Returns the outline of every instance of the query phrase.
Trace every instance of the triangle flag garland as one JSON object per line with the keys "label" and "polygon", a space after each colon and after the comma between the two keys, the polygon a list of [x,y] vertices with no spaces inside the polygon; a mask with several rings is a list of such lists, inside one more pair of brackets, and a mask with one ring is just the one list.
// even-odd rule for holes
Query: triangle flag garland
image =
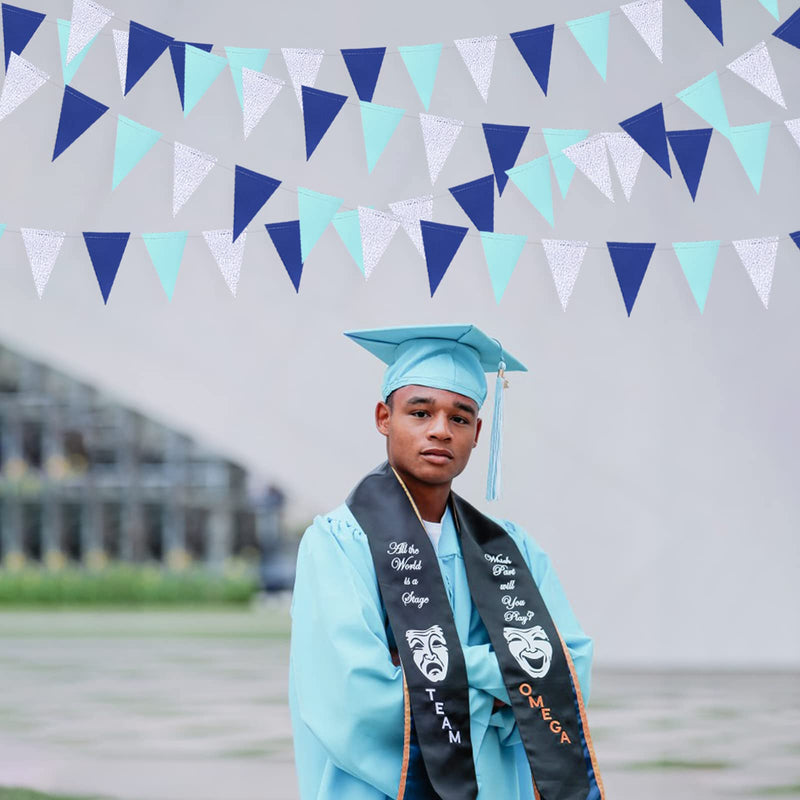
{"label": "triangle flag garland", "polygon": [[636,141],[671,178],[671,173],[662,103],[659,103],[652,107],[619,123],[620,127]]}
{"label": "triangle flag garland", "polygon": [[297,192],[298,196],[300,249],[300,261],[304,263],[325,229],[332,220],[343,202],[342,198],[326,195],[306,188],[298,187]]}
{"label": "triangle flag garland", "polygon": [[770,121],[750,125],[738,126],[731,126],[728,137],[754,188],[759,194],[767,148],[770,126]]}
{"label": "triangle flag garland", "polygon": [[301,227],[298,219],[284,222],[268,223],[265,227],[297,293],[299,293],[299,287],[303,269],[303,259],[301,255]]}
{"label": "triangle flag garland", "polygon": [[341,52],[360,101],[371,102],[373,98],[375,89],[385,54],[386,47],[376,47],[377,48],[342,49]]}
{"label": "triangle flag garland", "polygon": [[729,70],[747,82],[766,96],[785,109],[786,105],[782,93],[766,43],[762,41],[738,58],[727,65]]}
{"label": "triangle flag garland", "polygon": [[84,232],[83,236],[103,299],[106,305],[131,233],[127,232],[112,233],[108,232]]}
{"label": "triangle flag garland", "polygon": [[790,233],[791,238],[798,248],[800,248],[800,230]]}
{"label": "triangle flag garland", "polygon": [[116,188],[119,184],[161,137],[161,134],[121,115],[118,116],[112,183],[112,190]]}
{"label": "triangle flag garland", "polygon": [[405,231],[420,254],[424,258],[424,248],[421,231],[420,221],[424,219],[430,221],[433,214],[433,194],[394,202],[389,204],[391,211],[399,220]]}
{"label": "triangle flag garland", "polygon": [[484,123],[482,126],[493,169],[496,177],[499,195],[501,195],[508,179],[507,173],[514,165],[527,135],[530,127],[521,126],[488,124]]}
{"label": "triangle flag garland", "polygon": [[2,236],[6,228],[6,224],[4,223],[0,223],[0,238],[2,238]]}
{"label": "triangle flag garland", "polygon": [[673,247],[701,314],[703,314],[720,244],[720,241],[704,241],[700,242],[685,242],[673,243]]}
{"label": "triangle flag garland", "polygon": [[236,164],[235,173],[233,223],[232,237],[234,243],[278,187],[281,181],[243,167]]}
{"label": "triangle flag garland", "polygon": [[780,19],[778,4],[778,0],[758,0],[764,8],[771,13],[776,20]]}
{"label": "triangle flag garland", "polygon": [[38,295],[41,298],[66,235],[66,232],[35,229],[22,228],[21,233]]}
{"label": "triangle flag garland", "polygon": [[188,234],[185,230],[176,232],[154,233],[143,233],[142,238],[169,302],[172,298]]}
{"label": "triangle flag garland", "polygon": [[405,113],[404,109],[394,108],[360,100],[360,107],[368,170],[371,173],[399,123]]}
{"label": "triangle flag garland", "polygon": [[490,175],[450,188],[449,190],[478,231],[494,231],[494,176]]}
{"label": "triangle flag garland", "polygon": [[64,91],[56,138],[52,160],[54,160],[108,110],[107,106],[66,85]]}
{"label": "triangle flag garland", "polygon": [[245,66],[241,68],[240,80],[242,88],[243,131],[245,140],[264,115],[286,83],[282,80],[249,68]]}
{"label": "triangle flag garland", "polygon": [[363,276],[364,273],[364,263],[358,209],[337,213],[333,219],[333,225],[345,246],[358,267]]}
{"label": "triangle flag garland", "polygon": [[124,94],[127,95],[133,87],[143,76],[173,41],[173,37],[164,34],[135,22],[131,21],[129,26],[126,77]]}
{"label": "triangle flag garland", "polygon": [[252,48],[224,47],[234,85],[241,108],[244,109],[243,86],[243,69],[247,68],[256,72],[261,72],[269,52],[269,48]]}
{"label": "triangle flag garland", "polygon": [[243,231],[237,240],[232,240],[232,230],[219,229],[219,230],[204,231],[203,236],[232,295],[236,298],[246,239],[247,231]]}
{"label": "triangle flag garland", "polygon": [[57,19],[59,46],[61,58],[63,82],[66,86],[71,83],[79,67],[93,43],[95,39],[91,39],[75,57],[68,64],[66,59],[68,42],[70,29],[70,24],[69,20]]}
{"label": "triangle flag garland", "polygon": [[497,303],[499,304],[515,268],[527,239],[525,235],[509,234],[504,234],[482,231],[480,234],[494,295]]}
{"label": "triangle flag garland", "polygon": [[426,111],[428,112],[435,82],[442,45],[442,43],[419,46],[402,46],[398,49],[409,74]]}
{"label": "triangle flag garland", "polygon": [[458,120],[428,114],[420,113],[420,122],[431,183],[434,184],[461,131],[464,123]]}
{"label": "triangle flag garland", "polygon": [[48,75],[20,56],[13,51],[10,56],[8,67],[0,96],[0,121],[6,117],[40,88],[49,79]]}
{"label": "triangle flag garland", "polygon": [[721,5],[721,0],[685,0],[686,4],[690,7],[717,39],[721,45],[724,45]]}
{"label": "triangle flag garland", "polygon": [[399,225],[399,220],[388,214],[370,208],[358,206],[358,217],[365,279],[369,279],[375,267],[383,255]]}
{"label": "triangle flag garland", "polygon": [[69,29],[69,34],[66,58],[66,64],[70,65],[74,58],[87,48],[114,15],[113,11],[92,0],[73,0],[72,14]]}
{"label": "triangle flag garland", "polygon": [[324,55],[324,50],[303,48],[282,48],[281,51],[301,109],[303,109],[304,98],[302,87],[314,87],[316,80]]}
{"label": "triangle flag garland", "polygon": [[637,178],[644,151],[632,137],[624,132],[606,132],[605,136],[606,144],[627,201],[629,201]]}
{"label": "triangle flag garland", "polygon": [[589,134],[589,130],[563,129],[552,129],[546,128],[542,131],[547,149],[550,157],[562,197],[566,197],[575,169],[575,164],[563,153],[563,149],[586,139]]}
{"label": "triangle flag garland", "polygon": [[173,202],[172,209],[174,218],[180,209],[199,186],[213,168],[217,161],[215,156],[207,154],[176,141],[174,145],[174,159]]}
{"label": "triangle flag garland", "polygon": [[563,310],[565,311],[579,273],[589,242],[548,239],[541,239],[543,247]]}
{"label": "triangle flag garland", "polygon": [[542,156],[531,161],[508,170],[507,175],[542,216],[553,226],[554,222],[554,217],[549,159],[549,156]]}
{"label": "triangle flag garland", "polygon": [[489,35],[485,36],[455,40],[454,43],[460,54],[484,102],[488,102],[488,94],[492,76],[497,40],[497,35]]}
{"label": "triangle flag garland", "polygon": [[623,4],[620,8],[658,60],[663,63],[663,0],[634,0],[636,1]]}
{"label": "triangle flag garland", "polygon": [[606,11],[595,15],[569,21],[566,24],[588,57],[602,79],[606,81],[610,12]]}
{"label": "triangle flag garland", "polygon": [[186,65],[186,47],[189,45],[210,52],[213,46],[212,44],[193,43],[180,41],[172,41],[169,45],[169,50],[178,89],[181,107],[185,112],[185,87]]}
{"label": "triangle flag garland", "polygon": [[800,146],[800,118],[790,120],[786,120],[784,123],[787,128],[791,134],[799,148]]}
{"label": "triangle flag garland", "polygon": [[655,247],[655,243],[606,242],[629,318],[635,302]]}
{"label": "triangle flag garland", "polygon": [[713,72],[676,94],[680,100],[709,124],[723,135],[729,137],[730,126],[719,83],[717,72]]}
{"label": "triangle flag garland", "polygon": [[614,201],[608,157],[604,134],[597,133],[577,143],[563,149],[564,155],[569,158],[609,200]]}
{"label": "triangle flag garland", "polygon": [[773,236],[734,241],[732,243],[750,278],[765,308],[768,308],[769,297],[771,290],[778,246],[778,236]]}
{"label": "triangle flag garland", "polygon": [[2,3],[2,21],[5,62],[5,67],[8,71],[11,53],[21,54],[24,49],[45,18],[46,14]]}
{"label": "triangle flag garland", "polygon": [[306,149],[306,159],[308,160],[338,114],[346,100],[346,96],[309,87],[305,85],[302,88],[302,104]]}
{"label": "triangle flag garland", "polygon": [[188,44],[185,47],[186,56],[184,93],[185,91],[184,117],[188,116],[190,112],[223,70],[227,64],[227,60],[223,57],[207,51],[199,47]]}
{"label": "triangle flag garland", "polygon": [[795,47],[800,48],[800,8],[798,8],[788,19],[773,32],[773,36],[782,40]]}
{"label": "triangle flag garland", "polygon": [[434,295],[461,244],[468,228],[422,220],[421,227],[431,298]]}
{"label": "triangle flag garland", "polygon": [[695,199],[713,130],[712,128],[672,131],[666,132],[672,150],[693,200]]}
{"label": "triangle flag garland", "polygon": [[129,39],[128,32],[123,30],[113,29],[112,32],[122,94],[125,95],[125,88],[128,48],[128,43]]}
{"label": "triangle flag garland", "polygon": [[547,95],[553,43],[554,25],[549,25],[536,28],[510,33],[511,37],[534,77],[545,95]]}

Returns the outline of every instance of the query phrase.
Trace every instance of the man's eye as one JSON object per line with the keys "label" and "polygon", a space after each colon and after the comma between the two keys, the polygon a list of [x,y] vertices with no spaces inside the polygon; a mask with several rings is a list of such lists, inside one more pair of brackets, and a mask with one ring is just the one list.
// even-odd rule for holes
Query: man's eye
{"label": "man's eye", "polygon": [[421,416],[419,417],[425,416],[429,413],[428,412],[423,410],[416,410],[411,412],[412,416]]}
{"label": "man's eye", "polygon": [[460,424],[468,424],[468,420],[462,417],[458,416],[452,418],[457,422]]}

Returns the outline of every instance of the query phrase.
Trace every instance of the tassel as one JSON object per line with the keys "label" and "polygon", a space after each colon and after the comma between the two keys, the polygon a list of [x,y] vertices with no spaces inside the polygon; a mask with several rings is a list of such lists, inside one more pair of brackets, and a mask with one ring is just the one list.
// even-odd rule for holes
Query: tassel
{"label": "tassel", "polygon": [[498,499],[501,489],[502,469],[501,471],[502,448],[503,406],[503,390],[508,387],[508,382],[503,375],[506,367],[505,362],[500,361],[495,383],[494,402],[487,483],[486,499],[490,501]]}

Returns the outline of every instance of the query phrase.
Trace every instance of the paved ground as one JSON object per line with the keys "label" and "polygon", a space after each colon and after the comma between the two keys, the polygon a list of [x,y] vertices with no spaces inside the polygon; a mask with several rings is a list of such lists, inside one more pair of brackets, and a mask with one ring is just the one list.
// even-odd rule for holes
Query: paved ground
{"label": "paved ground", "polygon": [[[297,800],[286,695],[287,629],[285,608],[275,607],[247,612],[47,612],[1,612],[0,621],[0,786],[26,786],[46,791],[139,800]],[[589,716],[609,800],[712,800],[719,798],[800,797],[800,674],[626,673],[596,669]]]}

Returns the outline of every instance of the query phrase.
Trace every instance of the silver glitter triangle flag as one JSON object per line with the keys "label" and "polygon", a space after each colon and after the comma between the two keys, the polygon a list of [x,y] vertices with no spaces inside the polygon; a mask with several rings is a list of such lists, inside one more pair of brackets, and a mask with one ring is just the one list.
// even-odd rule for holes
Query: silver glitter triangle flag
{"label": "silver glitter triangle flag", "polygon": [[215,156],[207,154],[176,141],[174,145],[174,169],[173,192],[173,218],[199,186],[216,164],[217,160]]}
{"label": "silver glitter triangle flag", "polygon": [[114,15],[113,11],[91,0],[73,0],[72,15],[70,25],[66,59],[67,64],[84,49],[111,19]]}
{"label": "silver glitter triangle flag", "polygon": [[740,240],[732,242],[763,304],[767,308],[771,289],[778,247],[778,236]]}
{"label": "silver glitter triangle flag", "polygon": [[428,114],[420,113],[420,120],[429,172],[432,184],[435,182],[460,133],[464,123],[458,120]]}
{"label": "silver glitter triangle flag", "polygon": [[374,209],[358,206],[359,227],[361,237],[364,271],[365,278],[368,279],[387,248],[401,222],[393,216]]}
{"label": "silver glitter triangle flag", "polygon": [[659,61],[663,63],[663,5],[662,0],[637,0],[632,2],[621,5],[620,8]]}
{"label": "silver glitter triangle flag", "polygon": [[778,80],[766,43],[762,41],[728,65],[728,69],[751,85],[779,105],[786,109],[786,106]]}
{"label": "silver glitter triangle flag", "polygon": [[423,258],[424,256],[424,248],[421,229],[420,220],[432,221],[433,212],[433,194],[395,202],[389,204],[392,212],[399,220],[405,231]]}
{"label": "silver glitter triangle flag", "polygon": [[609,160],[605,141],[605,134],[598,133],[561,150],[589,180],[610,200],[614,203],[613,189],[611,181]]}
{"label": "silver glitter triangle flag", "polygon": [[234,242],[232,238],[232,229],[222,230],[203,231],[203,236],[222,274],[227,285],[234,297],[236,297],[242,263],[247,230],[242,231]]}
{"label": "silver glitter triangle flag", "polygon": [[129,36],[128,31],[114,29],[112,31],[121,89],[124,96],[125,90]]}
{"label": "silver glitter triangle flag", "polygon": [[8,67],[0,96],[0,121],[6,117],[33,94],[48,80],[49,76],[13,51],[11,53]]}
{"label": "silver glitter triangle flag", "polygon": [[65,237],[65,232],[36,229],[22,228],[21,232],[37,292],[40,299],[46,286]]}
{"label": "silver glitter triangle flag", "polygon": [[566,311],[567,305],[576,281],[588,246],[588,242],[582,241],[542,239],[542,244],[554,281],[563,310]]}
{"label": "silver glitter triangle flag", "polygon": [[282,48],[282,52],[299,104],[302,110],[302,86],[314,87],[316,80],[324,55],[324,50],[320,49],[296,48]]}
{"label": "silver glitter triangle flag", "polygon": [[285,84],[283,80],[268,75],[242,66],[243,123],[244,135],[246,139],[264,115]]}
{"label": "silver glitter triangle flag", "polygon": [[644,152],[634,139],[624,132],[605,132],[606,144],[622,187],[626,200],[630,201],[631,193],[636,181]]}
{"label": "silver glitter triangle flag", "polygon": [[497,39],[497,35],[488,35],[486,36],[455,40],[453,40],[466,65],[474,82],[484,101],[488,101],[488,95],[493,69]]}
{"label": "silver glitter triangle flag", "polygon": [[794,139],[799,148],[800,146],[800,118],[790,120],[786,120],[784,123]]}

